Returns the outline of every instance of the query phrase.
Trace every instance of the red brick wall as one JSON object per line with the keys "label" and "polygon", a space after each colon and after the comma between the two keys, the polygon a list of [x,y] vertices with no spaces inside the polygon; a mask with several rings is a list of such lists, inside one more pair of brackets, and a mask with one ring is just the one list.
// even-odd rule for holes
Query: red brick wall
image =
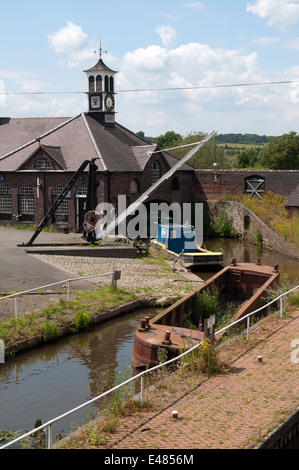
{"label": "red brick wall", "polygon": [[233,194],[243,194],[245,190],[245,179],[250,176],[262,176],[265,180],[265,191],[268,191],[285,196],[289,196],[299,183],[299,170],[287,171],[288,170],[280,171],[271,170],[265,171],[253,170],[197,170],[194,172],[193,193],[193,198],[194,202],[201,202],[212,199],[217,199],[223,195],[228,193]]}

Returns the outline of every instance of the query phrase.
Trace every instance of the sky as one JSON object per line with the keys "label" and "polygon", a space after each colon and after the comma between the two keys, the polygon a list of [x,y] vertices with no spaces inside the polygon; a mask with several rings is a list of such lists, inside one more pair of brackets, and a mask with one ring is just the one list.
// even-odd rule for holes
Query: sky
{"label": "sky", "polygon": [[54,0],[50,2],[13,0],[0,6],[0,117],[73,116],[88,111],[86,70],[98,61],[101,46],[103,62],[117,72],[115,80],[116,121],[135,132],[142,131],[148,136],[155,137],[172,130],[184,136],[190,133],[216,130],[220,133],[255,133],[261,135],[279,135],[298,130],[299,104],[299,0],[209,0],[198,1],[180,0],[120,1],[90,0],[86,2],[75,0]]}

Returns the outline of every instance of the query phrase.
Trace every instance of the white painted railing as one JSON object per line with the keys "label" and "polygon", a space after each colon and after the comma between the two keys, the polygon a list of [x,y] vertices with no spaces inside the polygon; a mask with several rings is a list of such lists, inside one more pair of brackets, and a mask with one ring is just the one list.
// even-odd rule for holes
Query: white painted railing
{"label": "white painted railing", "polygon": [[[53,448],[53,443],[52,428],[53,424],[68,416],[89,405],[128,384],[140,378],[141,380],[141,391],[140,393],[142,405],[144,401],[144,376],[148,373],[175,362],[199,347],[201,343],[198,344],[176,357],[164,363],[143,371],[137,375],[118,385],[98,396],[61,415],[34,429],[6,444],[0,447],[0,451],[2,449],[8,448],[26,438],[46,428],[47,428],[48,444],[48,449]],[[299,288],[299,286],[297,286],[282,294],[265,305],[216,332],[218,334],[223,332],[247,318],[247,340],[249,337],[249,321],[250,317],[274,303],[280,300],[280,316],[282,316],[282,298]]]}
{"label": "white painted railing", "polygon": [[18,319],[18,297],[32,292],[37,291],[53,286],[61,284],[62,285],[67,285],[67,301],[71,300],[70,299],[70,288],[71,282],[75,281],[88,279],[112,275],[112,285],[116,286],[117,280],[120,278],[119,271],[115,271],[107,273],[87,276],[69,279],[64,280],[53,283],[23,291],[16,293],[11,294],[0,298],[0,301],[10,298],[15,298],[15,318]]}

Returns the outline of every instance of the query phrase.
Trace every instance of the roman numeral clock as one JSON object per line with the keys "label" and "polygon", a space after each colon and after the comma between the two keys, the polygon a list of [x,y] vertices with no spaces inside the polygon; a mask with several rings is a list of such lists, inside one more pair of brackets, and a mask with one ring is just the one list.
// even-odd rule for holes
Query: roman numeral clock
{"label": "roman numeral clock", "polygon": [[114,81],[114,77],[117,72],[106,66],[101,57],[101,52],[100,54],[100,58],[96,65],[89,69],[84,71],[87,75],[88,79],[88,95],[89,109],[88,113],[104,127],[114,127],[115,121],[115,102]]}

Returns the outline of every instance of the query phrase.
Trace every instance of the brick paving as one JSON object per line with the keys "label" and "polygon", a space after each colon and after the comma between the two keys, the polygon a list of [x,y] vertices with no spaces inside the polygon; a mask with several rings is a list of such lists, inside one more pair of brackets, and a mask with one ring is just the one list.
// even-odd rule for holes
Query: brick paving
{"label": "brick paving", "polygon": [[[250,342],[255,337],[253,345],[249,350],[232,354],[229,360],[231,366],[228,373],[204,378],[190,390],[186,392],[184,383],[179,384],[179,388],[163,387],[159,390],[161,401],[168,395],[167,403],[161,411],[146,411],[122,418],[115,433],[109,435],[108,442],[101,448],[116,449],[245,449],[258,447],[266,436],[284,422],[299,406],[299,366],[291,344],[294,339],[299,339],[299,311],[295,311],[283,319],[276,318],[273,324],[267,327],[267,321],[251,333]],[[179,411],[178,420],[172,417],[173,409]],[[262,356],[262,363],[258,359],[258,355]]]}

